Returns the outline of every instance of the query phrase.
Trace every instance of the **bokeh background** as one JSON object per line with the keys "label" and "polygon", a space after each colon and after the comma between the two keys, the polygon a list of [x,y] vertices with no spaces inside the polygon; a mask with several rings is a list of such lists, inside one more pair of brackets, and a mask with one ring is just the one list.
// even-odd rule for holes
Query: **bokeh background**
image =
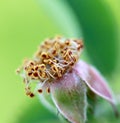
{"label": "bokeh background", "polygon": [[[0,0],[0,123],[58,123],[60,122],[57,116],[57,111],[54,115],[42,105],[37,97],[32,99],[26,96],[24,90],[24,85],[21,78],[14,73],[17,67],[22,64],[22,60],[27,57],[27,58],[31,57],[36,50],[41,41],[48,37],[53,37],[56,35],[62,35],[66,37],[73,37],[80,38],[84,39],[85,47],[84,51],[81,57],[83,59],[97,67],[106,78],[114,92],[120,102],[120,93],[120,0],[56,0]],[[102,102],[98,108],[98,116],[93,116],[91,115],[88,123],[119,123],[120,119],[116,119],[111,108],[106,101],[102,101]],[[120,109],[120,105],[118,105],[118,110]]]}

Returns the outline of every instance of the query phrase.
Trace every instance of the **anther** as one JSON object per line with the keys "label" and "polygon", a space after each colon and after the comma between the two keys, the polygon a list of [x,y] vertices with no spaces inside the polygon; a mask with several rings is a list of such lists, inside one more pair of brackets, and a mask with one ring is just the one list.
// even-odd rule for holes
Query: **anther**
{"label": "anther", "polygon": [[34,70],[35,68],[36,72],[38,70],[38,66],[35,66]]}
{"label": "anther", "polygon": [[81,50],[79,49],[83,48],[83,44],[79,44],[77,48],[77,50]]}
{"label": "anther", "polygon": [[43,92],[42,89],[38,89],[38,92],[41,93]]}
{"label": "anther", "polygon": [[50,93],[50,88],[48,86],[47,91],[47,93]]}
{"label": "anther", "polygon": [[41,64],[37,67],[41,70],[45,70],[46,68],[45,64]]}
{"label": "anther", "polygon": [[57,51],[58,50],[60,46],[59,42],[55,41],[54,47]]}
{"label": "anther", "polygon": [[58,73],[58,69],[57,66],[53,65],[54,66],[51,66],[52,71],[56,73],[57,71]]}
{"label": "anther", "polygon": [[16,71],[16,73],[18,73],[19,74],[21,70],[20,69],[19,67]]}
{"label": "anther", "polygon": [[38,73],[36,72],[32,74],[35,76],[33,77],[38,77]]}
{"label": "anther", "polygon": [[68,47],[70,44],[70,40],[67,39],[65,42],[65,43]]}
{"label": "anther", "polygon": [[55,51],[54,49],[52,52],[52,55],[56,55],[57,53],[56,49]]}
{"label": "anther", "polygon": [[30,60],[29,65],[33,66],[35,64],[33,63],[35,62],[31,61]]}
{"label": "anther", "polygon": [[30,93],[29,97],[30,96],[32,99],[35,95],[32,93]]}
{"label": "anther", "polygon": [[45,72],[42,72],[41,75],[42,78],[46,78],[47,76]]}
{"label": "anther", "polygon": [[42,58],[48,58],[48,54],[46,52],[42,52],[41,55]]}
{"label": "anther", "polygon": [[30,72],[29,71],[28,76],[31,76],[32,74],[32,72]]}
{"label": "anther", "polygon": [[72,51],[69,50],[68,53],[70,55],[72,55]]}

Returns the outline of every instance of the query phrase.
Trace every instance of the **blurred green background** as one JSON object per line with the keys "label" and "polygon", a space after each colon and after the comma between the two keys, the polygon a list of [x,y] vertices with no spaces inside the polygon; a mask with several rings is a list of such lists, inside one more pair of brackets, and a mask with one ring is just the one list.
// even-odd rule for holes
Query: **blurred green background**
{"label": "blurred green background", "polygon": [[[96,66],[107,79],[116,96],[120,97],[120,0],[91,0],[93,1],[87,0],[4,0],[0,0],[0,123],[56,123],[60,122],[57,116],[57,110],[55,115],[50,112],[50,111],[43,107],[38,98],[31,99],[26,96],[24,90],[24,85],[21,78],[15,74],[15,71],[18,66],[22,64],[22,60],[27,57],[27,58],[32,57],[32,55],[37,48],[41,41],[48,37],[53,37],[56,35],[62,35],[66,37],[73,37],[80,38],[84,39],[85,49],[81,58]],[[106,123],[119,123],[120,119],[116,119],[114,116],[111,108],[105,100],[99,105],[104,108],[99,108],[99,112],[103,112],[104,118],[103,116],[99,122],[99,117],[91,117],[89,123],[93,122],[97,123],[101,122]],[[120,105],[118,105],[119,110],[120,109]]]}

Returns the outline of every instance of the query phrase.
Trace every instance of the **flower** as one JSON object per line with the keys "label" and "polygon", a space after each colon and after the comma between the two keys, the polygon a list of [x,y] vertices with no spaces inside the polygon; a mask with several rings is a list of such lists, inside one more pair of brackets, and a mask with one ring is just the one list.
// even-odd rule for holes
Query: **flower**
{"label": "flower", "polygon": [[[59,112],[64,118],[73,123],[83,123],[85,122],[87,118],[86,114],[88,105],[87,95],[89,89],[95,95],[97,95],[105,99],[111,103],[114,108],[114,109],[117,114],[117,111],[115,107],[115,102],[110,89],[106,81],[98,71],[97,69],[92,66],[79,59],[79,57],[83,48],[83,44],[82,40],[74,39],[68,39],[61,37],[54,37],[56,38],[47,39],[39,46],[38,50],[35,54],[33,59],[29,60],[25,60],[23,65],[19,70],[18,68],[18,73],[22,73],[21,74],[24,80],[26,93],[28,96],[32,97],[34,96],[36,92],[43,94],[42,99],[44,99],[49,105],[48,97],[46,98],[44,90],[48,93],[50,93],[51,101],[52,99],[53,103]],[[31,89],[31,84],[35,84],[33,83],[37,84],[34,90]]]}

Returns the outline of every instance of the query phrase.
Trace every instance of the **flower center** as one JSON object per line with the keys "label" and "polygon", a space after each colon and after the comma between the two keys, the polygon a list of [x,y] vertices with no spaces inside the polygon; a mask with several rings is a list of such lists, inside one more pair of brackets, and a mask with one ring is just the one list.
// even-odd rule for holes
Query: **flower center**
{"label": "flower center", "polygon": [[28,60],[24,63],[23,68],[23,70],[25,74],[25,82],[27,86],[27,93],[28,95],[32,94],[30,92],[29,81],[32,80],[38,80],[42,83],[47,82],[45,81],[51,82],[55,79],[62,77],[65,73],[69,71],[72,67],[78,60],[79,56],[81,52],[80,52],[83,47],[83,43],[82,40],[80,40],[74,39],[76,40],[71,39],[67,39],[60,37],[56,37],[52,39],[48,39],[43,42],[44,43],[40,45],[37,52],[35,53],[34,58],[33,60]]}

